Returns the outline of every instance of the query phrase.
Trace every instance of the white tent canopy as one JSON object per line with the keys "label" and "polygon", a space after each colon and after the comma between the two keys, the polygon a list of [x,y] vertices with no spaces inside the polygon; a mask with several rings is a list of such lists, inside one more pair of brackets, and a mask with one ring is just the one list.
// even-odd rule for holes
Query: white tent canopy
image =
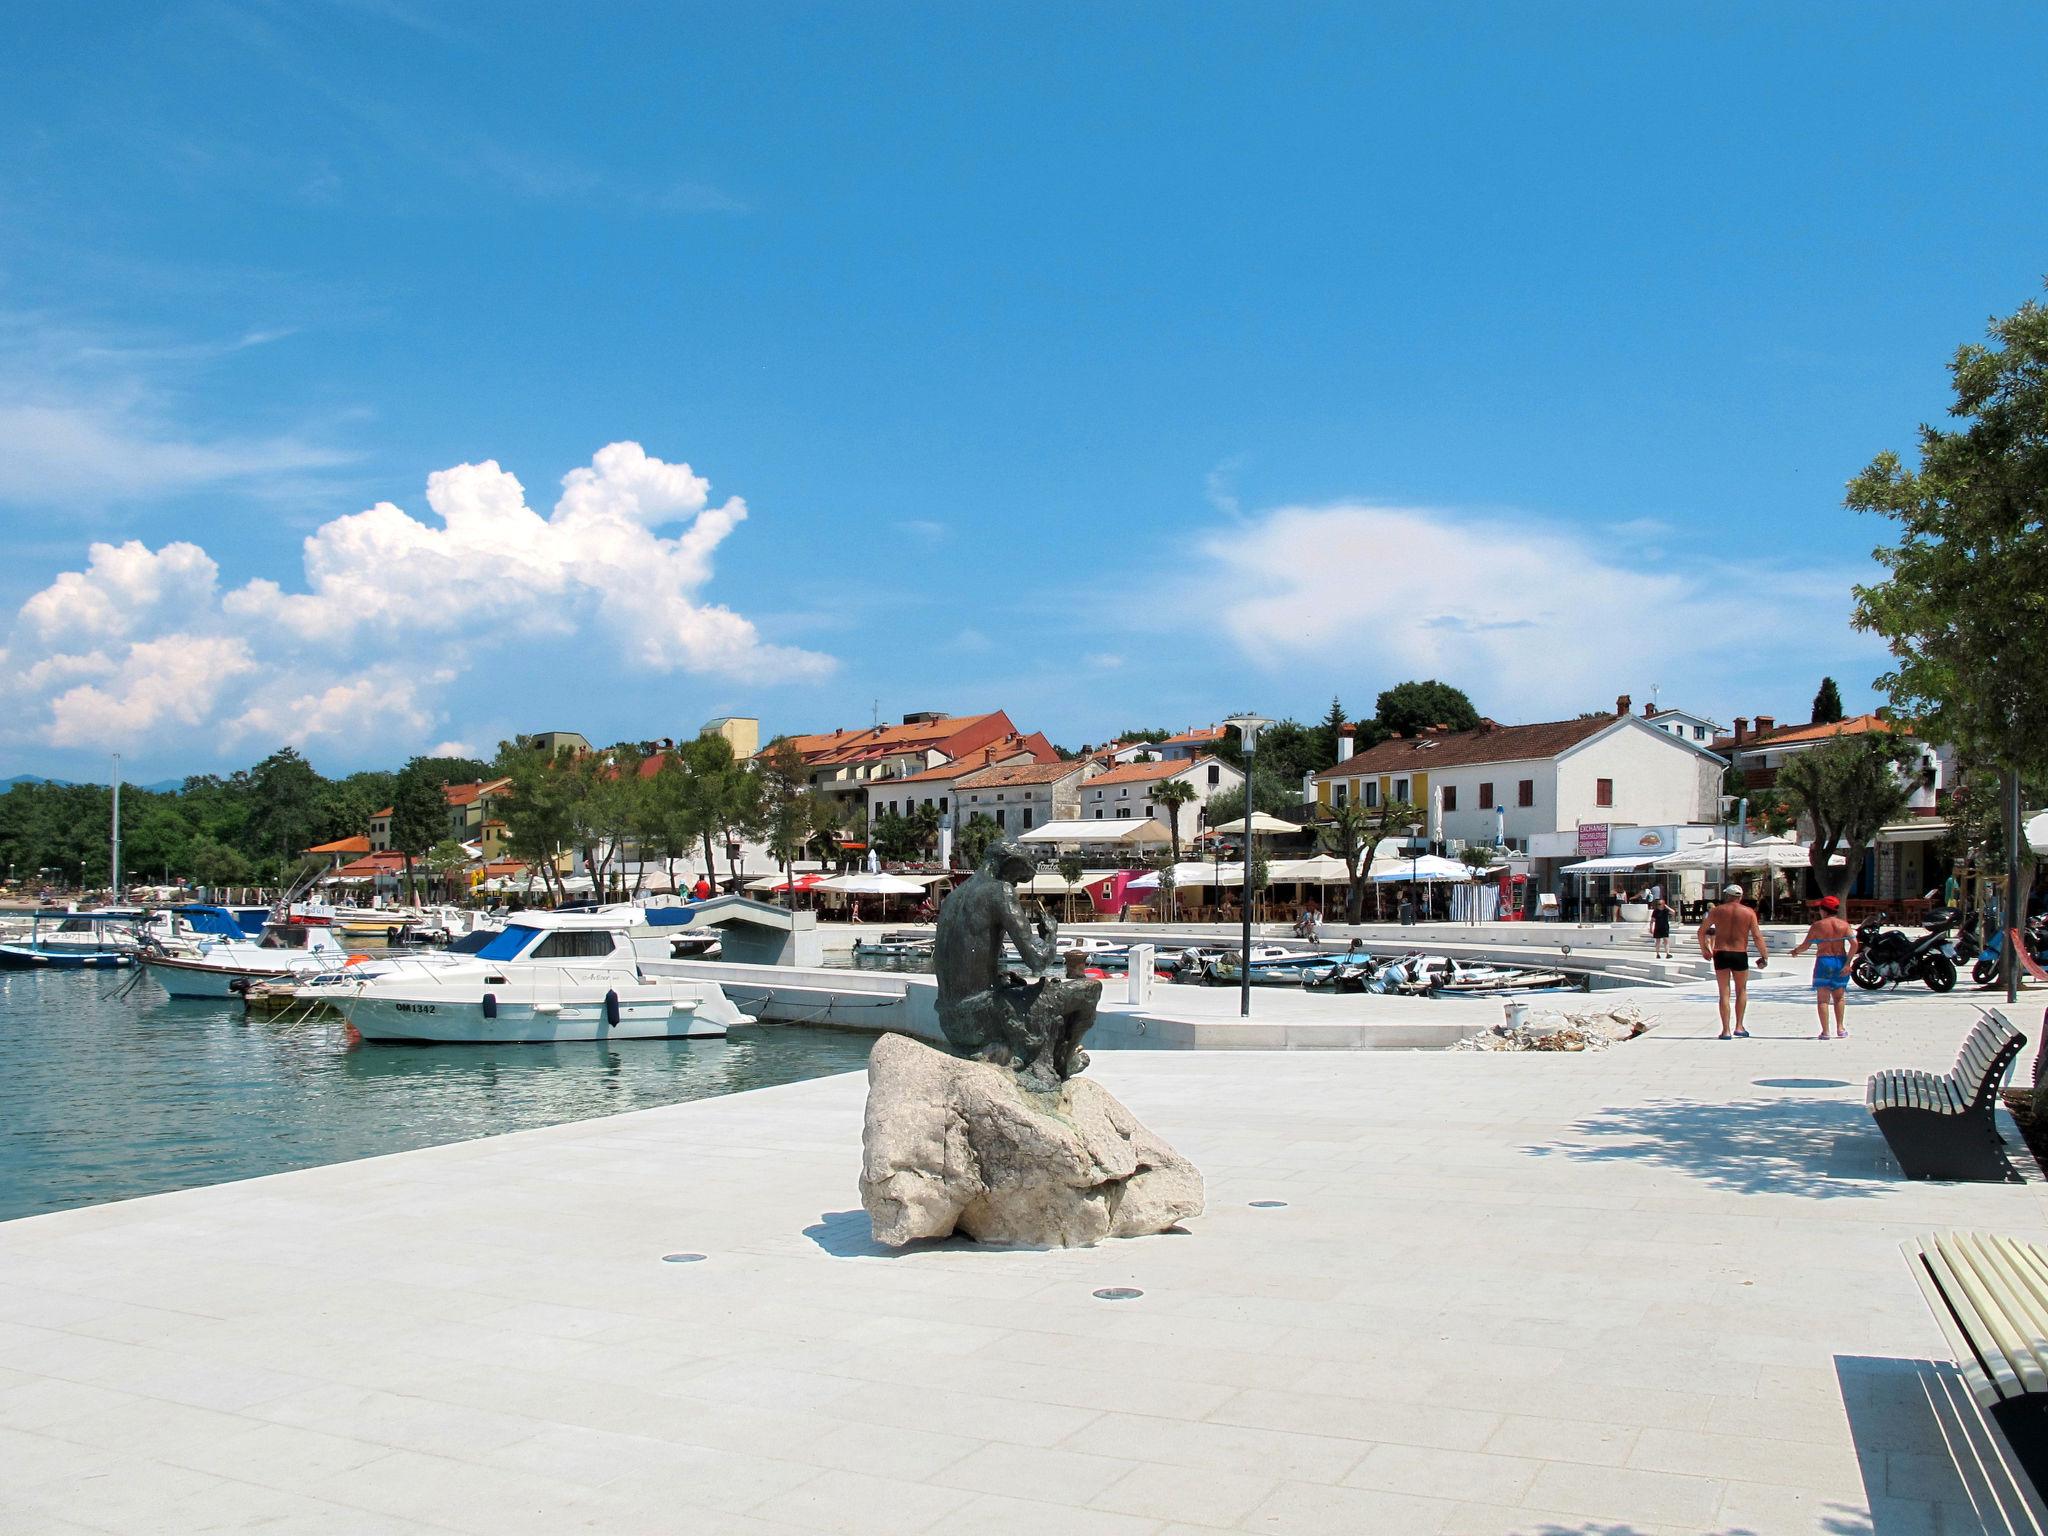
{"label": "white tent canopy", "polygon": [[2029,847],[2037,854],[2048,854],[2048,811],[2043,811],[2027,819],[2023,825],[2023,834]]}
{"label": "white tent canopy", "polygon": [[1020,834],[1017,839],[1020,843],[1076,845],[1091,844],[1128,844],[1169,841],[1169,833],[1163,822],[1150,818],[1101,818],[1085,820],[1054,820]]}

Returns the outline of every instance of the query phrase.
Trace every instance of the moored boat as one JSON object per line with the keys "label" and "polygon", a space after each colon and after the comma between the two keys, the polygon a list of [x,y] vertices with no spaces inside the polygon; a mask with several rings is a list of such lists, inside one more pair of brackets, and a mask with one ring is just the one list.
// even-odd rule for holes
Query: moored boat
{"label": "moored boat", "polygon": [[328,1001],[365,1040],[422,1043],[532,1043],[670,1038],[722,1038],[730,1025],[751,1023],[712,981],[646,972],[632,938],[646,914],[619,908],[587,911],[519,913],[475,955],[452,963],[342,980]]}

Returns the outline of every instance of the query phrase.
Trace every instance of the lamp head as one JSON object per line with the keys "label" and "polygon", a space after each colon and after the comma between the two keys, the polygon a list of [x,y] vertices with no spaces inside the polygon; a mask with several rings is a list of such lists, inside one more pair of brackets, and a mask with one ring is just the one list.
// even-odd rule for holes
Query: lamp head
{"label": "lamp head", "polygon": [[1241,712],[1225,719],[1222,723],[1237,730],[1245,750],[1254,751],[1257,736],[1275,721],[1249,712]]}

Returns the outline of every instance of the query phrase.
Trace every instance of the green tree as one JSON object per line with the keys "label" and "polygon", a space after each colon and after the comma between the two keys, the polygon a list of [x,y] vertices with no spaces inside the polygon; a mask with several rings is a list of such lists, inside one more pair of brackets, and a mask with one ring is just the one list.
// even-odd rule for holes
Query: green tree
{"label": "green tree", "polygon": [[1405,801],[1390,801],[1369,808],[1355,800],[1327,809],[1316,829],[1324,850],[1343,861],[1347,870],[1346,920],[1353,923],[1360,919],[1363,894],[1380,841],[1395,831],[1404,829],[1421,818],[1413,806]]}
{"label": "green tree", "polygon": [[451,837],[446,837],[428,849],[424,860],[437,888],[444,899],[452,894],[454,878],[469,862],[469,855],[460,843]]}
{"label": "green tree", "polygon": [[494,775],[511,778],[511,786],[496,806],[499,818],[506,823],[505,843],[508,853],[540,873],[545,888],[556,902],[566,899],[559,865],[563,854],[572,846],[574,827],[571,809],[577,795],[573,759],[567,754],[551,754],[505,742],[500,748]]}
{"label": "green tree", "polygon": [[1165,818],[1169,834],[1172,863],[1178,864],[1181,860],[1181,844],[1180,821],[1182,808],[1197,798],[1195,788],[1183,779],[1166,779],[1151,790],[1151,799],[1165,809]]}
{"label": "green tree", "polygon": [[[1300,810],[1299,786],[1291,788],[1267,768],[1262,750],[1256,771],[1252,799],[1256,810],[1275,815],[1291,810]],[[1236,820],[1244,814],[1246,796],[1242,786],[1231,786],[1211,795],[1204,804],[1204,819],[1207,825],[1214,826]]]}
{"label": "green tree", "polygon": [[1333,695],[1328,711],[1316,730],[1314,743],[1316,760],[1309,768],[1313,771],[1334,765],[1339,759],[1340,743],[1344,737],[1347,724],[1346,713],[1339,697]]}
{"label": "green tree", "polygon": [[417,901],[415,864],[448,835],[450,823],[444,783],[434,759],[415,756],[398,772],[392,793],[391,846],[404,856],[407,902]]}
{"label": "green tree", "polygon": [[[2031,301],[1989,326],[1990,345],[1965,344],[1950,361],[1955,429],[1920,426],[1918,468],[1907,468],[1893,452],[1882,453],[1848,485],[1847,506],[1893,519],[1899,542],[1874,552],[1889,574],[1881,582],[1857,588],[1856,624],[1885,638],[1896,665],[1877,681],[1900,713],[1917,720],[1925,738],[1953,744],[1967,760],[1995,770],[2008,791],[2048,772],[2048,592],[2048,308]],[[2022,898],[2032,883],[2032,855],[2012,824],[2009,792],[2004,812]]]}
{"label": "green tree", "polygon": [[1454,731],[1473,730],[1479,723],[1478,713],[1465,693],[1450,685],[1432,679],[1400,683],[1380,693],[1376,702],[1376,723],[1385,736],[1413,736],[1436,726],[1445,726]]}
{"label": "green tree", "polygon": [[1065,895],[1064,920],[1071,921],[1073,909],[1073,890],[1085,872],[1084,862],[1077,854],[1069,853],[1060,856],[1055,865],[1067,888]]}
{"label": "green tree", "polygon": [[[793,884],[793,867],[815,834],[824,809],[810,788],[808,765],[791,741],[781,740],[772,744],[761,756],[757,769],[759,789],[758,827],[766,839],[768,850],[783,872],[785,885]],[[786,892],[793,907],[795,892]]]}
{"label": "green tree", "polygon": [[1824,676],[1812,703],[1810,723],[1817,724],[1839,723],[1844,717],[1844,709],[1838,686],[1832,676]]}
{"label": "green tree", "polygon": [[[1905,812],[1914,786],[1903,770],[1917,762],[1918,750],[1909,740],[1886,732],[1836,736],[1820,745],[1789,756],[1777,771],[1776,787],[1792,814],[1811,823],[1814,831],[1809,862],[1824,894],[1846,896],[1879,829]],[[1832,863],[1838,853],[1846,861],[1839,869]]]}
{"label": "green tree", "polygon": [[988,846],[1002,838],[1002,831],[990,817],[977,811],[956,833],[955,842],[956,857],[964,868],[972,869],[978,865]]}
{"label": "green tree", "polygon": [[235,848],[203,834],[196,838],[188,851],[188,867],[192,878],[203,886],[217,887],[254,884],[256,871],[250,861]]}
{"label": "green tree", "polygon": [[568,768],[577,793],[569,809],[574,839],[592,880],[594,892],[601,901],[612,889],[614,872],[626,859],[635,829],[644,824],[645,781],[639,770],[644,757],[636,746],[622,743],[571,761]]}
{"label": "green tree", "polygon": [[282,870],[297,863],[304,849],[323,839],[328,785],[307,760],[288,746],[262,760],[246,774],[245,809],[241,840],[243,848],[261,865]]}

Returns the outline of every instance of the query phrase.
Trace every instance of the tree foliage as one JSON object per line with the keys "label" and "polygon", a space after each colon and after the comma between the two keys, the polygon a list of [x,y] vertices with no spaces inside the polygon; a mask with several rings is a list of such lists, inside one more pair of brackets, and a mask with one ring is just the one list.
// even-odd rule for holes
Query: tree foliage
{"label": "tree foliage", "polygon": [[[1856,624],[1885,638],[1895,667],[1877,680],[1897,710],[1918,720],[1926,737],[1954,745],[1965,759],[1995,770],[2007,784],[2048,777],[2048,624],[2048,308],[2031,301],[1989,326],[1990,345],[1965,344],[1950,361],[1953,430],[1921,425],[1918,468],[1909,468],[1892,452],[1881,453],[1848,487],[1848,506],[1888,517],[1897,525],[1898,542],[1874,552],[1889,574],[1881,582],[1857,588]],[[2007,828],[2023,892],[2032,880],[2032,858],[2016,828]]]}
{"label": "tree foliage", "polygon": [[1814,698],[1811,710],[1810,723],[1817,724],[1839,723],[1844,717],[1844,709],[1838,685],[1831,676],[1824,676]]}
{"label": "tree foliage", "polygon": [[[1824,893],[1844,896],[1853,885],[1863,857],[1881,827],[1905,813],[1914,785],[1906,770],[1918,760],[1917,745],[1889,731],[1837,736],[1818,746],[1789,756],[1777,771],[1776,786],[1792,815],[1811,823],[1810,865]],[[1832,861],[1838,854],[1845,860],[1839,868]]]}
{"label": "tree foliage", "polygon": [[1454,731],[1473,730],[1479,723],[1479,715],[1464,691],[1439,681],[1430,679],[1397,684],[1377,695],[1375,722],[1385,736],[1411,736],[1436,726],[1444,726]]}

